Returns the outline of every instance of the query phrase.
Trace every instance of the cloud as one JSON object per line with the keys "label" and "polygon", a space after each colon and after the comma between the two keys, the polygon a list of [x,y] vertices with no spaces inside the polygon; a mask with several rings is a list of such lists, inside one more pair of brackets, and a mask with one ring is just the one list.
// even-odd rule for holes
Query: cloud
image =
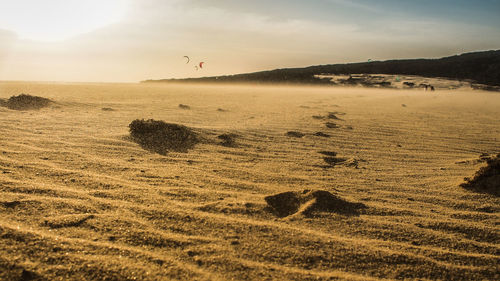
{"label": "cloud", "polygon": [[[464,51],[500,47],[499,29],[478,24],[457,23],[447,19],[412,16],[367,1],[327,0],[306,1],[292,0],[261,1],[197,0],[134,0],[128,15],[124,21],[89,32],[62,42],[45,44],[23,40],[14,40],[9,57],[9,72],[4,71],[3,75],[26,77],[19,79],[46,80],[97,81],[135,81],[151,78],[188,77],[237,73],[285,67],[296,67],[317,64],[338,63],[379,59],[445,56]],[[206,68],[197,72],[192,65],[185,65],[184,55],[192,56],[193,62],[206,61]]]}
{"label": "cloud", "polygon": [[21,38],[25,39],[41,41],[52,41],[63,40],[79,34],[91,31],[118,21],[123,17],[129,4],[129,0],[108,0],[104,1],[94,0],[48,0],[44,1],[30,0],[18,0],[14,1],[0,1],[0,28],[7,29],[17,33]]}

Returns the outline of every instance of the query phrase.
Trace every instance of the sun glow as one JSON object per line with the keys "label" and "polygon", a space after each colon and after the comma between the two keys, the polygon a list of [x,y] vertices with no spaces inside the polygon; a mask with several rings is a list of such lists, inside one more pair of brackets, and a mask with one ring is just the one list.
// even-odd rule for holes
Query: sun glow
{"label": "sun glow", "polygon": [[130,0],[46,0],[42,1],[38,0],[0,0],[0,29],[5,29],[15,32],[22,39],[26,39],[40,41],[59,41],[109,25],[118,22],[123,19],[128,9]]}

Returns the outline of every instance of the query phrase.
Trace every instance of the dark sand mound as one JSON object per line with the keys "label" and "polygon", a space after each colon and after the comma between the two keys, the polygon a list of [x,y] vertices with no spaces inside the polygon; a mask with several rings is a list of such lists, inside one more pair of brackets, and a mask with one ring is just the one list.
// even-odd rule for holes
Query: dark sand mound
{"label": "dark sand mound", "polygon": [[500,196],[500,153],[495,157],[487,160],[487,166],[480,168],[475,174],[473,179],[465,178],[466,182],[461,184],[460,186],[469,189],[492,194],[496,196]]}
{"label": "dark sand mound", "polygon": [[13,201],[6,201],[0,202],[0,206],[3,206],[5,208],[14,208],[22,203],[21,201],[15,200]]}
{"label": "dark sand mound", "polygon": [[52,102],[51,100],[46,98],[24,94],[19,94],[21,95],[11,97],[7,100],[0,101],[0,105],[14,110],[34,110],[43,108],[49,106]]}
{"label": "dark sand mound", "polygon": [[337,152],[329,151],[320,151],[317,153],[327,156],[335,157],[337,154]]}
{"label": "dark sand mound", "polygon": [[340,120],[344,120],[336,116],[342,114],[339,112],[329,112],[327,116],[328,119]]}
{"label": "dark sand mound", "polygon": [[330,137],[330,135],[322,132],[317,132],[313,134],[316,136],[329,138],[327,137]]}
{"label": "dark sand mound", "polygon": [[[324,162],[328,164],[328,166],[324,166],[324,168],[333,167],[338,165],[342,165],[348,167],[360,168],[359,167],[359,162],[366,162],[366,160],[360,159],[351,158],[337,157],[336,156],[335,152],[321,151],[320,154],[326,155],[327,156],[323,157]],[[328,154],[327,153],[332,153],[330,154],[332,155]]]}
{"label": "dark sand mound", "polygon": [[321,120],[325,119],[342,120],[344,120],[340,118],[336,115],[345,115],[345,113],[336,111],[334,112],[329,112],[326,116],[320,115],[313,115],[312,118],[315,119]]}
{"label": "dark sand mound", "polygon": [[147,120],[141,119],[143,120],[136,119],[129,124],[130,134],[133,140],[140,144],[143,148],[161,154],[165,154],[169,151],[187,152],[187,150],[193,148],[199,141],[199,135],[186,126],[158,121],[151,119]]}
{"label": "dark sand mound", "polygon": [[340,164],[342,164],[348,160],[349,160],[348,158],[338,157],[324,157],[323,160],[328,164],[332,166]]}
{"label": "dark sand mound", "polygon": [[235,147],[236,145],[236,139],[237,135],[236,134],[226,133],[218,136],[216,137],[222,141],[218,144],[228,147]]}
{"label": "dark sand mound", "polygon": [[280,217],[287,217],[293,215],[313,216],[316,212],[332,212],[347,215],[358,215],[360,208],[367,208],[363,203],[351,203],[334,195],[327,191],[321,190],[305,190],[301,192],[287,192],[265,197],[266,202],[273,213]]}
{"label": "dark sand mound", "polygon": [[340,126],[334,123],[330,122],[326,122],[325,125],[328,129],[329,128],[335,129],[336,128],[340,128]]}
{"label": "dark sand mound", "polygon": [[286,133],[286,136],[290,137],[301,138],[305,136],[305,134],[300,132],[294,131],[290,131]]}

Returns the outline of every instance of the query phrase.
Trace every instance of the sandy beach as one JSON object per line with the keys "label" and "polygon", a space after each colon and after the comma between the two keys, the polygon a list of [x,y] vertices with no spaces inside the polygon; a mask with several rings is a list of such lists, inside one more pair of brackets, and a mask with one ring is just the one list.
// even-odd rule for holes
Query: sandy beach
{"label": "sandy beach", "polygon": [[[493,195],[464,189],[458,186],[485,164],[480,157],[499,153],[500,133],[500,94],[461,88],[428,92],[422,90],[284,86],[141,84],[94,84],[1,82],[0,99],[24,93],[48,98],[54,102],[41,110],[14,110],[0,106],[0,280],[372,280],[393,279],[494,280],[499,278],[500,246],[500,199]],[[203,135],[203,140],[185,152],[171,151],[161,154],[145,149],[130,138],[129,125],[135,119],[153,119],[186,126]],[[285,200],[298,200],[298,209],[286,210],[271,206],[268,196],[289,192]],[[330,196],[348,207],[343,209],[310,207]],[[327,197],[311,197],[312,191],[327,191]],[[223,134],[231,135],[230,146],[218,137]]]}

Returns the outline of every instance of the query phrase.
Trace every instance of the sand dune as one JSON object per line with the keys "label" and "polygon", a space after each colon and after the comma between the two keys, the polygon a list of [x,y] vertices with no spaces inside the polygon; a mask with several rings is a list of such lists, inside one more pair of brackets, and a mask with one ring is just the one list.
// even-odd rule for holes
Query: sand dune
{"label": "sand dune", "polygon": [[[426,92],[418,90],[345,88],[151,84],[65,84],[0,82],[0,98],[6,100],[11,96],[26,93],[51,99],[55,104],[38,110],[16,110],[0,107],[0,280],[9,280],[335,280],[423,279],[466,280],[500,280],[500,199],[492,194],[478,192],[458,186],[487,163],[476,159],[500,152],[500,94],[463,89]],[[130,138],[129,125],[135,119],[153,119],[190,127],[212,140],[195,143],[187,152],[171,151],[161,154],[144,148]],[[293,211],[273,212],[266,197],[286,193],[296,202]]]}

